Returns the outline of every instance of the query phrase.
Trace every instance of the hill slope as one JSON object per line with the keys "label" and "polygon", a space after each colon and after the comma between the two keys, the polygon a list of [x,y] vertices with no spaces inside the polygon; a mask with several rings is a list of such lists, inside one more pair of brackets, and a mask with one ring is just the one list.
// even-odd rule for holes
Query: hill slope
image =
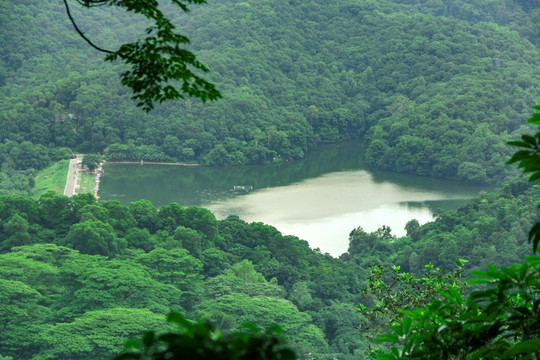
{"label": "hill slope", "polygon": [[[149,115],[135,109],[127,91],[119,85],[116,75],[120,70],[117,65],[103,64],[100,57],[73,34],[60,6],[31,0],[5,2],[1,20],[7,30],[3,41],[1,102],[0,107],[0,162],[22,169],[28,166],[17,148],[25,141],[50,147],[68,147],[84,152],[104,151],[113,159],[178,160],[196,160],[209,165],[264,163],[278,159],[299,158],[319,143],[351,138],[363,139],[368,145],[367,160],[375,166],[402,172],[454,178],[475,182],[499,182],[511,175],[504,163],[509,151],[503,144],[520,128],[538,97],[537,85],[539,53],[534,46],[506,27],[490,23],[471,23],[463,20],[414,12],[414,7],[385,1],[311,1],[307,3],[291,1],[218,1],[199,7],[177,19],[181,29],[191,38],[195,52],[212,70],[210,77],[224,94],[224,100],[204,105],[195,100],[166,103]],[[78,15],[88,32],[98,43],[115,44],[125,41],[143,27],[120,13],[109,13],[101,8],[100,13]],[[34,19],[25,22],[33,14],[40,14]]]}

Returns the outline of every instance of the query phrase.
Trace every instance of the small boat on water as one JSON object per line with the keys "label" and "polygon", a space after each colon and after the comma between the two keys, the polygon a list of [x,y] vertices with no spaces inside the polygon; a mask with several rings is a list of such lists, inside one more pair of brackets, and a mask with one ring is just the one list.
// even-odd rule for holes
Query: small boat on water
{"label": "small boat on water", "polygon": [[249,185],[242,185],[238,186],[233,186],[233,190],[238,191],[251,191],[253,190],[253,186]]}

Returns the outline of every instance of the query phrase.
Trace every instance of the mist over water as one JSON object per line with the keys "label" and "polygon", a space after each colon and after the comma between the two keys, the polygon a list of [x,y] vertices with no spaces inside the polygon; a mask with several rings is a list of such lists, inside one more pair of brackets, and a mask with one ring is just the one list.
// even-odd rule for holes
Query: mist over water
{"label": "mist over water", "polygon": [[[311,247],[337,256],[347,251],[349,232],[359,226],[370,233],[383,225],[389,225],[395,235],[405,235],[404,225],[411,219],[416,219],[422,224],[432,220],[434,209],[454,210],[478,194],[482,187],[465,185],[451,181],[370,170],[362,161],[362,147],[355,142],[325,147],[311,155],[305,160],[281,165],[219,168],[114,164],[106,165],[100,192],[102,200],[117,199],[126,204],[141,199],[148,199],[159,207],[175,201],[183,206],[200,206],[208,208],[220,219],[236,214],[247,222],[262,222],[273,226],[286,235],[294,235],[309,242]],[[233,185],[252,185],[255,191],[249,192],[232,191]]]}
{"label": "mist over water", "polygon": [[335,256],[347,251],[349,232],[359,226],[369,232],[374,231],[383,225],[389,225],[395,235],[405,235],[404,227],[409,220],[416,219],[422,224],[432,220],[433,216],[428,203],[437,201],[443,203],[448,200],[458,200],[461,204],[475,194],[447,191],[442,188],[436,190],[426,189],[421,186],[406,186],[390,182],[375,182],[370,173],[364,170],[329,173],[316,178],[311,178],[290,185],[269,188],[233,198],[215,201],[204,205],[216,214],[219,219],[234,214],[249,222],[258,221],[272,225],[287,235],[294,235],[309,241],[311,248],[318,248]]}

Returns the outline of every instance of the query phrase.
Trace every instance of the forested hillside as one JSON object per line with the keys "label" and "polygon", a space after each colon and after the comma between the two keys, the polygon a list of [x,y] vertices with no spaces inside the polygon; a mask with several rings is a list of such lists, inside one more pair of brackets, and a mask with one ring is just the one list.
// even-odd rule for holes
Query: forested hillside
{"label": "forested hillside", "polygon": [[504,1],[496,0],[459,0],[448,2],[440,0],[431,1],[429,0],[391,0],[392,2],[403,5],[402,11],[420,12],[437,16],[449,17],[468,21],[473,23],[484,22],[493,22],[518,32],[522,37],[526,38],[533,44],[538,47],[540,38],[540,32],[537,24],[540,16],[539,0],[508,0]]}
{"label": "forested hillside", "polygon": [[[499,20],[496,16],[507,2],[491,2],[492,17],[483,4],[460,6],[470,11],[461,16],[445,17],[447,10],[417,12],[414,4],[397,4],[390,1],[352,1],[328,2],[260,1],[256,2],[218,1],[199,7],[178,19],[181,29],[191,38],[194,52],[213,70],[209,77],[223,93],[225,99],[205,105],[195,100],[166,103],[148,115],[134,107],[127,90],[117,80],[118,66],[101,63],[101,54],[94,52],[71,31],[60,4],[26,0],[22,2],[3,2],[2,21],[4,29],[2,63],[0,159],[4,169],[42,168],[49,161],[65,156],[66,148],[82,152],[103,152],[112,160],[164,160],[197,161],[207,165],[236,165],[298,159],[317,144],[355,138],[367,143],[366,159],[375,166],[402,172],[452,178],[481,183],[499,183],[512,173],[504,163],[510,151],[503,145],[514,134],[526,131],[520,128],[539,94],[534,79],[538,77],[538,50],[525,37],[505,26],[478,20]],[[131,26],[133,20],[121,13],[111,14],[99,9],[75,14],[83,29],[99,44],[116,44],[127,40],[142,29],[142,25]],[[519,4],[514,4],[512,13],[527,14]],[[475,11],[486,15],[481,18],[474,18]]]}

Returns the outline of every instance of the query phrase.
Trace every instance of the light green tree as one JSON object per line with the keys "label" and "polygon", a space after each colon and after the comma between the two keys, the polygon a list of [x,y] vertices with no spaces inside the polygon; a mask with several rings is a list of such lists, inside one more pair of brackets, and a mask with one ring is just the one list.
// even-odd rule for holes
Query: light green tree
{"label": "light green tree", "polygon": [[57,314],[69,318],[79,315],[89,310],[95,310],[118,307],[133,308],[144,308],[157,313],[166,314],[181,303],[182,293],[176,286],[158,281],[152,278],[152,271],[143,265],[126,260],[108,260],[100,256],[81,255],[65,263],[60,269],[60,280],[64,288],[61,298],[55,304]]}
{"label": "light green tree", "polygon": [[19,281],[0,279],[0,319],[0,347],[2,354],[17,357],[27,357],[36,352],[37,333],[40,324],[42,324],[50,313],[48,309],[42,305],[43,297],[40,293],[24,283]]}
{"label": "light green tree", "polygon": [[89,311],[71,322],[63,323],[58,323],[42,331],[38,344],[42,350],[33,359],[39,360],[52,359],[107,359],[119,353],[126,337],[140,336],[149,326],[159,331],[164,331],[169,329],[164,321],[165,317],[163,314],[157,314],[145,309],[112,308],[103,310]]}

